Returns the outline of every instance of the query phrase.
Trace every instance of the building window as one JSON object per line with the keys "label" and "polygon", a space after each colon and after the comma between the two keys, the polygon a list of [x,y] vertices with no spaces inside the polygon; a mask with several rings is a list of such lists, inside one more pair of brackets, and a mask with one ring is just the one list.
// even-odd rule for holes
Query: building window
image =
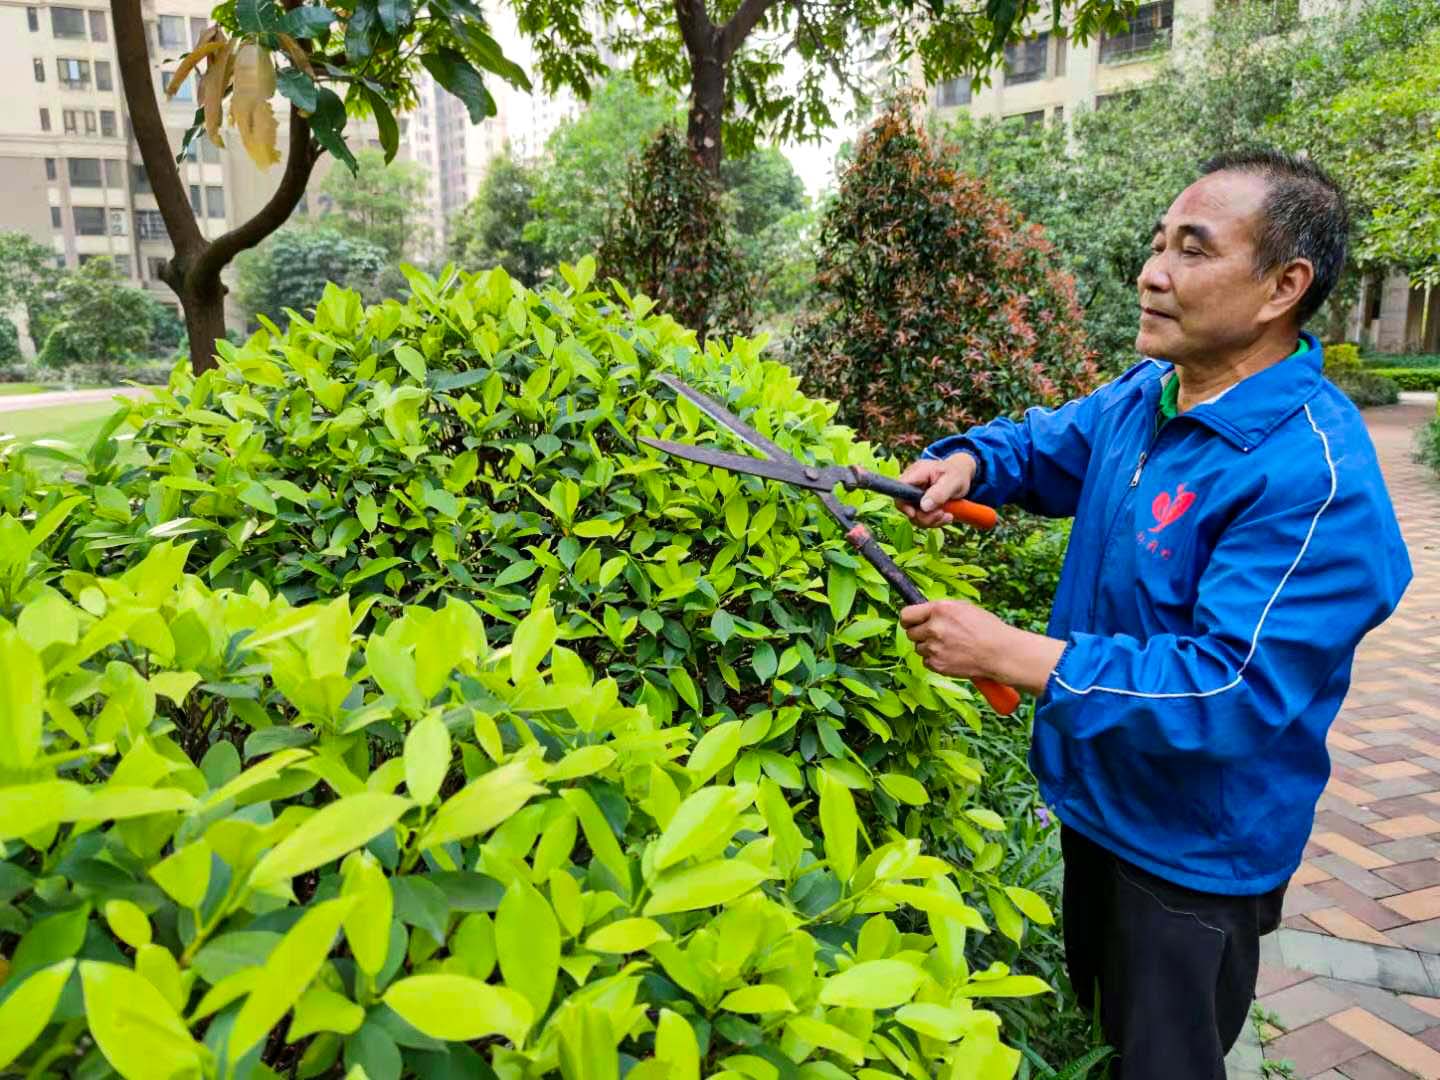
{"label": "building window", "polygon": [[[172,100],[179,102],[193,102],[194,98],[191,78],[187,77],[177,89]],[[174,69],[162,69],[159,75],[159,93],[163,95],[175,73]]]}
{"label": "building window", "polygon": [[167,260],[163,257],[149,256],[146,259],[147,275],[150,280],[157,281],[163,281],[162,275]]}
{"label": "building window", "polygon": [[104,12],[95,10],[88,11],[91,40],[98,42],[108,42],[108,30]]}
{"label": "building window", "polygon": [[131,180],[133,190],[139,193],[151,193],[152,189],[146,172],[143,165],[139,163],[131,163]]}
{"label": "building window", "polygon": [[105,180],[107,188],[122,190],[124,186],[123,161],[112,159],[104,160]]}
{"label": "building window", "polygon": [[972,86],[970,77],[962,76],[943,81],[937,87],[936,99],[937,107],[951,107],[965,105],[971,102],[972,94]]}
{"label": "building window", "polygon": [[1004,47],[1004,80],[1006,85],[1022,84],[1045,78],[1045,71],[1049,37],[1049,33],[1041,33],[1034,39],[1010,43]]}
{"label": "building window", "polygon": [[1059,126],[1063,125],[1064,121],[1065,110],[1063,106],[1057,106],[1054,110],[1052,118],[1055,125]]}
{"label": "building window", "polygon": [[158,17],[157,30],[157,39],[161,49],[178,49],[186,47],[186,19],[180,16],[162,15]]}
{"label": "building window", "polygon": [[57,168],[56,159],[47,157],[45,160],[45,170],[47,180],[53,181],[57,179]]}
{"label": "building window", "polygon": [[198,184],[189,184],[189,195],[193,213],[197,217],[202,216],[201,186]]}
{"label": "building window", "polygon": [[96,120],[96,114],[94,110],[83,110],[82,114],[84,125],[84,131],[87,136],[95,136],[98,132],[98,128]]}
{"label": "building window", "polygon": [[42,107],[39,110],[39,115],[41,130],[48,133],[51,129],[51,120],[48,108]]}
{"label": "building window", "polygon": [[205,163],[214,164],[219,163],[220,158],[217,147],[206,137],[198,136],[196,140],[199,144],[200,160]]}
{"label": "building window", "polygon": [[103,184],[101,163],[99,159],[85,158],[71,158],[67,160],[68,178],[72,187],[80,187],[101,188]]}
{"label": "building window", "polygon": [[189,20],[191,41],[190,42],[192,48],[197,46],[200,38],[208,27],[209,23],[206,18],[192,17]]}
{"label": "building window", "polygon": [[34,79],[38,83],[45,83],[45,73],[43,60],[37,58],[33,60]]}
{"label": "building window", "polygon": [[62,112],[62,122],[64,132],[68,134],[75,134],[78,130],[78,122],[77,124],[78,111],[71,109],[64,109]]}
{"label": "building window", "polygon": [[207,186],[205,190],[206,198],[206,208],[207,216],[213,218],[224,218],[225,214],[224,195],[223,187],[215,186]]}
{"label": "building window", "polygon": [[1104,63],[1127,59],[1159,47],[1168,47],[1173,20],[1174,6],[1173,0],[1160,0],[1160,2],[1141,5],[1128,23],[1127,30],[1117,35],[1103,35],[1100,45],[1100,62]]}
{"label": "building window", "polygon": [[117,134],[116,113],[112,110],[101,110],[99,114],[101,133],[104,137],[115,137]]}
{"label": "building window", "polygon": [[39,26],[38,9],[34,7],[27,7],[26,12],[28,28],[30,32],[38,32]]}
{"label": "building window", "polygon": [[95,69],[96,89],[103,91],[113,91],[113,83],[111,73],[111,64],[107,61],[95,61]]}
{"label": "building window", "polygon": [[1097,95],[1095,103],[1096,111],[1115,108],[1126,110],[1133,109],[1137,101],[1137,92],[1133,90],[1125,90],[1107,94]]}
{"label": "building window", "polygon": [[109,220],[109,231],[112,236],[126,236],[128,231],[127,215],[124,210],[113,209],[108,212]]}
{"label": "building window", "polygon": [[157,210],[138,209],[134,211],[135,217],[136,234],[142,241],[151,240],[165,240],[167,236],[165,229],[162,214]]}
{"label": "building window", "polygon": [[50,206],[50,213],[52,226],[57,229],[62,227],[62,219],[61,208],[57,206]]}
{"label": "building window", "polygon": [[116,267],[117,273],[126,278],[130,278],[132,274],[132,270],[131,259],[129,255],[117,255],[112,257],[112,261]]}
{"label": "building window", "polygon": [[82,236],[101,236],[106,235],[106,211],[100,207],[84,207],[78,206],[73,208],[73,218],[75,233]]}
{"label": "building window", "polygon": [[1062,32],[1054,37],[1054,77],[1058,78],[1066,75],[1067,69],[1068,41]]}
{"label": "building window", "polygon": [[90,66],[88,61],[70,58],[58,58],[57,63],[58,78],[62,86],[72,89],[84,89],[90,86]]}
{"label": "building window", "polygon": [[1019,120],[1027,128],[1033,127],[1043,123],[1044,117],[1044,109],[1022,113],[1012,114],[1004,118],[1006,121]]}
{"label": "building window", "polygon": [[84,9],[64,7],[51,7],[52,32],[54,37],[64,39],[86,39],[86,14]]}

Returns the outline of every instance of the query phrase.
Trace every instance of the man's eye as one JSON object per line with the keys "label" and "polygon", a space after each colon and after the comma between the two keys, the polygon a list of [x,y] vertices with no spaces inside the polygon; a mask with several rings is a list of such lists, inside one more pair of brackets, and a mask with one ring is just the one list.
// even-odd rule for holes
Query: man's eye
{"label": "man's eye", "polygon": [[1189,256],[1200,256],[1205,253],[1200,249],[1190,248],[1186,248],[1181,250],[1183,254]]}

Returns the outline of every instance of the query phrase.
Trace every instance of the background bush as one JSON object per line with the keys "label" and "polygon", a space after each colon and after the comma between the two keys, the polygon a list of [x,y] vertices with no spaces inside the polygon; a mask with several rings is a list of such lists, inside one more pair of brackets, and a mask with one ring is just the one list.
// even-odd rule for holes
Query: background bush
{"label": "background bush", "polygon": [[602,277],[621,281],[652,299],[683,326],[695,329],[702,343],[709,335],[742,333],[750,328],[751,307],[744,259],[732,235],[720,185],[690,153],[685,136],[673,124],[661,128],[643,155],[630,166],[622,208],[610,219],[597,257]]}
{"label": "background bush", "polygon": [[1368,373],[1373,376],[1390,380],[1402,391],[1440,391],[1440,367],[1415,368],[1405,367],[1377,367],[1368,369]]}
{"label": "background bush", "polygon": [[1355,370],[1343,370],[1326,374],[1359,408],[1396,404],[1399,399],[1400,386],[1395,380],[1371,371]]}
{"label": "background bush", "polygon": [[[310,320],[221,349],[221,368],[123,409],[88,451],[28,447],[0,458],[0,615],[7,670],[24,673],[24,719],[0,744],[0,767],[31,770],[0,805],[16,1003],[0,1025],[24,1019],[26,1067],[47,1056],[131,1075],[159,1060],[173,1073],[224,1057],[239,1075],[320,1075],[337,1061],[379,1077],[515,1070],[569,1076],[686,1075],[782,1065],[816,1077],[843,1076],[869,1058],[905,1071],[1008,1078],[1019,1056],[999,1043],[999,1018],[971,1000],[1032,994],[1044,984],[1014,971],[1049,908],[1015,878],[1011,840],[1044,824],[1007,821],[983,802],[982,714],[968,687],[928,673],[895,625],[892,596],[814,503],[758,481],[664,460],[635,444],[638,434],[714,439],[693,409],[657,394],[648,376],[668,369],[720,396],[795,453],[891,470],[751,341],[707,345],[647,304],[592,291],[587,266],[561,269],[570,287],[529,293],[502,272],[410,279],[412,299],[363,309],[357,294],[328,289]],[[940,532],[916,533],[880,499],[856,495],[919,583],[936,595],[974,595],[980,567],[942,556]],[[142,1039],[115,1037],[137,1011],[149,1017]],[[66,462],[66,480],[34,466],[53,456]]]}
{"label": "background bush", "polygon": [[892,106],[865,135],[821,226],[814,305],[797,325],[788,349],[809,390],[839,402],[841,419],[868,438],[912,451],[940,436],[1036,404],[1057,404],[1091,388],[1099,374],[1084,336],[1072,278],[1063,271],[1039,229],[1028,226],[977,179],[957,172],[948,162],[948,152],[914,124],[909,109],[902,103]]}

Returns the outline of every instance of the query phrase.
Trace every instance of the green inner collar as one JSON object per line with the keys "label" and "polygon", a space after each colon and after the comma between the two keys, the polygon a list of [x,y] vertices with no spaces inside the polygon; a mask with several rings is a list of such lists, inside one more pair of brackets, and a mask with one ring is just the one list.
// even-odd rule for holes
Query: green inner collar
{"label": "green inner collar", "polygon": [[[1167,421],[1179,415],[1178,404],[1179,381],[1173,370],[1164,380],[1159,405],[1160,414],[1162,421]],[[1288,359],[1292,358],[1306,351],[1308,346],[1302,337]]]}

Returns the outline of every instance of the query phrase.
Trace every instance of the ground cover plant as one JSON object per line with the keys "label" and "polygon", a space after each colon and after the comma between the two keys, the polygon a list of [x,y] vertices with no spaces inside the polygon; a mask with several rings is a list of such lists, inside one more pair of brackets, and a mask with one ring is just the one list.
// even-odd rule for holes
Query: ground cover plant
{"label": "ground cover plant", "polygon": [[[992,1005],[1046,990],[1027,969],[1028,924],[1051,922],[1045,902],[1016,882],[1005,840],[1013,825],[982,800],[981,713],[967,687],[928,673],[896,627],[889,594],[814,505],[759,481],[661,460],[635,437],[716,438],[691,407],[656,392],[650,375],[666,369],[721,397],[792,453],[891,470],[751,340],[706,343],[622,290],[593,289],[588,264],[561,270],[568,287],[528,292],[500,272],[411,277],[412,299],[364,308],[355,294],[329,289],[313,316],[222,349],[221,366],[120,410],[89,448],[12,447],[0,459],[0,664],[8,674],[0,719],[0,1066],[87,1076],[317,1076],[361,1066],[369,1077],[874,1076],[1010,1077],[1020,1065]],[[940,533],[916,534],[879,499],[857,495],[917,582],[937,595],[974,595],[983,570],[942,556]]]}

